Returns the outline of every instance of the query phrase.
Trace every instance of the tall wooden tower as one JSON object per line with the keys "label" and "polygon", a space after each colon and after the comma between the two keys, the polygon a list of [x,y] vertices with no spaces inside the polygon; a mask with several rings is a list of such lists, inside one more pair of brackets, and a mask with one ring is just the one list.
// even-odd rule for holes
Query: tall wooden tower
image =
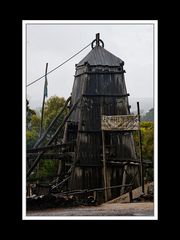
{"label": "tall wooden tower", "polygon": [[[104,48],[104,43],[100,38],[99,34],[96,34],[96,38],[91,45],[92,49],[76,66],[74,82],[71,96],[67,101],[66,105],[70,110],[63,122],[59,122],[59,117],[61,113],[56,117],[42,136],[35,145],[33,151],[37,153],[36,158],[30,165],[28,172],[28,176],[30,175],[40,159],[45,158],[48,150],[50,149],[52,158],[58,158],[60,162],[58,173],[59,178],[52,189],[62,186],[60,191],[68,191],[88,189],[107,188],[105,199],[106,200],[118,197],[126,188],[110,188],[113,186],[123,185],[127,183],[133,183],[135,187],[139,185],[139,174],[136,173],[139,171],[139,161],[136,155],[132,131],[112,131],[102,132],[102,116],[123,116],[130,115],[130,109],[124,75],[124,62]],[[57,152],[52,154],[52,149]]]}
{"label": "tall wooden tower", "polygon": [[[125,70],[123,69],[124,63],[121,59],[117,57],[105,49],[103,41],[99,37],[98,33],[95,40],[92,43],[92,50],[76,65],[76,69],[74,83],[72,91],[72,97],[71,104],[73,105],[80,99],[78,106],[71,115],[67,124],[67,130],[69,124],[77,130],[76,141],[75,166],[70,183],[71,190],[76,189],[90,189],[104,186],[103,169],[103,156],[102,141],[101,118],[102,115],[112,116],[117,115],[130,115],[130,107],[128,101],[129,94],[127,92],[124,76]],[[127,176],[134,175],[134,167],[124,163],[137,161],[132,133],[133,132],[111,132],[105,134],[107,167],[106,171],[107,187],[123,184],[129,181]],[[113,189],[108,191],[108,199],[118,196],[120,193],[120,189]],[[68,136],[66,138],[69,142]]]}

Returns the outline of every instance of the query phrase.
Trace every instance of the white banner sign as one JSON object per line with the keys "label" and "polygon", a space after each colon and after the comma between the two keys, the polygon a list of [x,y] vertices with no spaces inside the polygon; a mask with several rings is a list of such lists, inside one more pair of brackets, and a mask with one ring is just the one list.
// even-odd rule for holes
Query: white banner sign
{"label": "white banner sign", "polygon": [[135,130],[139,130],[139,123],[138,116],[136,115],[123,115],[107,116],[103,115],[101,119],[101,129],[107,131],[124,131]]}

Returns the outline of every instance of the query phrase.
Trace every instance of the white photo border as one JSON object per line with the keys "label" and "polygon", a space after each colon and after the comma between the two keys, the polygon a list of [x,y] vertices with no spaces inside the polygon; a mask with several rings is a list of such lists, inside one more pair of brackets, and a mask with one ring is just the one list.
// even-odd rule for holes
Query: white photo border
{"label": "white photo border", "polygon": [[[22,219],[25,220],[158,220],[158,20],[23,20],[22,23],[22,77],[23,75],[22,84],[22,96],[23,100],[22,103],[22,144],[22,165],[23,169],[22,174]],[[27,25],[42,25],[40,24],[47,25],[98,25],[153,25],[153,81],[154,113],[154,216],[91,216],[27,216],[26,213],[26,93],[27,71],[27,49],[26,45],[27,41]]]}

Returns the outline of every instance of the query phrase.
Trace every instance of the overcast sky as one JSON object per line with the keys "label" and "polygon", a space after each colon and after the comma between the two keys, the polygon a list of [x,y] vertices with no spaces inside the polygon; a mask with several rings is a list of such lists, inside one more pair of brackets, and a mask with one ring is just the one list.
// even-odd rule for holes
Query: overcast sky
{"label": "overcast sky", "polygon": [[[125,62],[124,69],[126,70],[125,77],[127,90],[131,97],[136,98],[141,98],[145,97],[149,98],[153,98],[153,25],[80,25],[37,25],[27,24],[27,40],[26,44],[27,48],[27,84],[44,75],[46,62],[48,62],[48,71],[49,71],[66,60],[94,40],[96,33],[100,33],[100,37],[104,42],[105,48]],[[67,63],[49,75],[48,76],[48,98],[54,95],[61,96],[67,98],[71,94],[74,79],[75,69],[75,65],[91,51],[91,46],[90,46]],[[44,78],[27,88],[27,96],[30,101],[30,107],[35,108],[41,106],[43,96]]]}

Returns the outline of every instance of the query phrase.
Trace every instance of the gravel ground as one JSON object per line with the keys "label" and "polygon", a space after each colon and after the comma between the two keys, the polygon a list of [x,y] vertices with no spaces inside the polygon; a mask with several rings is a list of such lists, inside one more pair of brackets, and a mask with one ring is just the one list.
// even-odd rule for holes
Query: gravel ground
{"label": "gravel ground", "polygon": [[49,209],[43,210],[29,211],[27,212],[27,216],[153,216],[154,214],[154,204],[151,202],[141,202],[139,203],[106,203],[99,206],[84,206],[68,208],[63,208]]}

